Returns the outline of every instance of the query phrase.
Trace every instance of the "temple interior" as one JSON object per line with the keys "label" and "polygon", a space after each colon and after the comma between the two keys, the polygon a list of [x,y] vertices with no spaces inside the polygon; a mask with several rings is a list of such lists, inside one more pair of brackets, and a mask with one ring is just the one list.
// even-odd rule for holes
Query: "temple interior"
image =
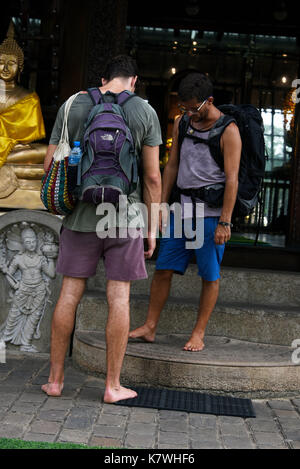
{"label": "temple interior", "polygon": [[[300,249],[300,160],[298,135],[299,129],[299,106],[297,98],[299,67],[300,30],[293,1],[252,2],[246,5],[236,1],[217,5],[212,9],[210,5],[194,0],[178,3],[153,1],[148,5],[132,0],[87,1],[32,0],[24,1],[12,0],[4,6],[4,12],[0,17],[0,44],[6,39],[11,21],[14,27],[14,37],[24,54],[24,64],[22,72],[16,79],[20,87],[39,97],[44,129],[29,142],[24,141],[23,153],[16,154],[18,147],[12,146],[3,176],[24,191],[36,191],[42,174],[40,166],[58,108],[68,96],[79,90],[99,84],[104,63],[108,57],[121,53],[126,53],[136,58],[139,66],[140,74],[137,92],[156,109],[161,123],[163,138],[160,154],[162,172],[168,159],[173,122],[178,112],[177,90],[180,80],[190,71],[197,70],[207,74],[213,80],[215,104],[251,104],[258,108],[263,118],[265,140],[268,157],[261,201],[256,210],[248,217],[235,220],[232,247],[238,249],[258,249],[257,259],[269,247],[269,256],[262,263],[284,251],[286,268],[299,269]],[[8,205],[0,202],[3,211],[19,207],[16,198]],[[7,187],[3,182],[3,196]]]}

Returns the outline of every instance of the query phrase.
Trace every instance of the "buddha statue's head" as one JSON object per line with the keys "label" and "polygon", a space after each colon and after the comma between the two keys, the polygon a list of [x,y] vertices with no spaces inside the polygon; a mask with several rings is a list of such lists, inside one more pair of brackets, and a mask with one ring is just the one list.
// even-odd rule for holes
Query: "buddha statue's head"
{"label": "buddha statue's head", "polygon": [[37,244],[37,238],[36,234],[33,229],[29,228],[24,228],[21,234],[21,236],[22,242],[25,249],[26,250],[31,252],[35,251]]}
{"label": "buddha statue's head", "polygon": [[12,22],[11,22],[7,33],[7,37],[0,46],[0,80],[7,82],[16,81],[20,74],[23,70],[24,64],[24,55],[22,50],[17,43],[14,38],[14,27]]}

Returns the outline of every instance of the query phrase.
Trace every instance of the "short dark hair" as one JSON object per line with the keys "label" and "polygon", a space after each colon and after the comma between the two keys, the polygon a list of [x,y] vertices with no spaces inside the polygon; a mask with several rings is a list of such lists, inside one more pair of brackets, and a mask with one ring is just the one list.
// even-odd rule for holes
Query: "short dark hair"
{"label": "short dark hair", "polygon": [[207,75],[198,72],[196,73],[189,73],[180,83],[178,91],[179,98],[183,101],[187,101],[191,99],[195,98],[200,101],[203,101],[209,97],[213,95],[213,85],[211,81]]}
{"label": "short dark hair", "polygon": [[105,66],[104,71],[102,77],[109,81],[115,78],[127,78],[139,75],[138,74],[138,69],[136,61],[132,57],[125,55],[118,55],[108,60]]}

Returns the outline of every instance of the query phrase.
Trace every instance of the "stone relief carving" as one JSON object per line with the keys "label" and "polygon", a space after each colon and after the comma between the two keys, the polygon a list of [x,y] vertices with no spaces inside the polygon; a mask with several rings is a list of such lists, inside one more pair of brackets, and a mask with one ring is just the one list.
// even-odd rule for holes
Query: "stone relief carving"
{"label": "stone relief carving", "polygon": [[58,244],[55,240],[56,236],[48,228],[40,226],[34,223],[21,222],[12,225],[0,233],[0,271],[5,276],[9,290],[7,300],[10,304],[9,312],[5,321],[0,326],[0,340],[19,346],[21,351],[32,352],[38,352],[37,348],[32,344],[33,339],[41,339],[40,328],[47,304],[50,300],[51,291],[50,287],[51,281],[56,276],[55,267],[55,260],[58,254]]}

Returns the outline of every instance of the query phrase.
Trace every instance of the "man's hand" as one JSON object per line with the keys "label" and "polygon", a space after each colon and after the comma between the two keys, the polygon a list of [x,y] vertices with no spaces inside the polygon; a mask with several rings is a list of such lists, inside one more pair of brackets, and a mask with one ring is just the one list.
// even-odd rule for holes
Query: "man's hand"
{"label": "man's hand", "polygon": [[221,245],[227,242],[231,237],[231,230],[230,226],[226,226],[220,225],[218,224],[216,229],[214,238],[215,242],[217,245]]}
{"label": "man's hand", "polygon": [[165,205],[161,203],[161,207],[159,217],[159,230],[163,236],[164,232],[165,233],[168,222],[169,212]]}
{"label": "man's hand", "polygon": [[145,259],[150,259],[152,256],[156,247],[156,237],[151,235],[149,235],[147,239],[148,249],[148,250],[144,252]]}
{"label": "man's hand", "polygon": [[57,145],[49,144],[48,147],[44,162],[44,170],[46,173],[51,163],[54,153],[56,149]]}
{"label": "man's hand", "polygon": [[1,264],[0,265],[0,271],[2,271],[5,275],[8,271],[8,268],[5,263]]}

